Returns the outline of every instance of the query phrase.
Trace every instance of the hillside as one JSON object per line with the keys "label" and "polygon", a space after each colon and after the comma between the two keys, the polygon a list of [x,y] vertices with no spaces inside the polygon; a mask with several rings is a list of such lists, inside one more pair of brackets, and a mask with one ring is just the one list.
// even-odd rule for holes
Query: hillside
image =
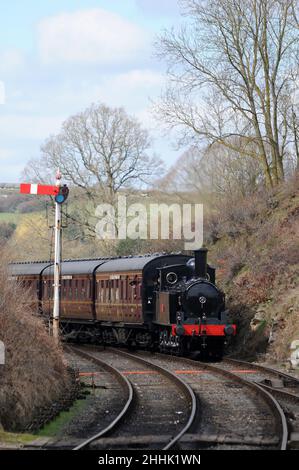
{"label": "hillside", "polygon": [[1,366],[0,377],[0,423],[6,431],[24,430],[30,424],[40,408],[49,405],[58,400],[64,395],[70,384],[70,378],[65,365],[62,352],[54,343],[53,338],[48,336],[43,321],[37,317],[31,306],[29,294],[19,285],[8,279],[4,259],[4,252],[0,253],[2,261],[0,268],[0,340],[5,344],[5,365]]}
{"label": "hillside", "polygon": [[286,361],[290,355],[290,343],[299,337],[299,174],[272,192],[261,191],[242,201],[229,201],[222,207],[222,211],[208,218],[206,232],[210,246],[212,258],[219,269],[219,281],[227,293],[232,315],[239,327],[239,334],[236,340],[234,353],[255,359],[258,353],[266,353],[266,360]]}

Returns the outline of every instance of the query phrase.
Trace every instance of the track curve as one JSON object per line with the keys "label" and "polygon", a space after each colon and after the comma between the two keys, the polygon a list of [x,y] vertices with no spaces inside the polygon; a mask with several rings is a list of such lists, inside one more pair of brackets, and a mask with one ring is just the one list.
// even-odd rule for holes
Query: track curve
{"label": "track curve", "polygon": [[[184,366],[178,373],[187,374],[183,377],[188,381],[192,388],[198,392],[198,397],[206,407],[210,407],[209,412],[204,416],[206,427],[214,432],[215,440],[226,442],[237,442],[234,436],[228,437],[224,435],[229,430],[222,424],[223,431],[219,437],[219,426],[209,427],[211,421],[219,422],[226,419],[231,421],[231,427],[235,425],[237,431],[241,431],[247,418],[252,421],[252,428],[254,423],[254,419],[260,418],[256,425],[258,431],[254,432],[249,428],[252,436],[249,440],[246,436],[246,426],[243,431],[245,445],[252,445],[256,444],[257,448],[263,445],[267,446],[271,445],[284,451],[287,447],[288,433],[287,421],[283,410],[277,400],[267,391],[259,385],[249,381],[221,367],[221,362],[217,366],[190,359],[156,353],[151,355],[147,353],[138,353],[138,355],[146,356],[151,361],[166,364],[172,369]],[[196,431],[203,435],[194,438],[199,442],[213,442],[211,435],[206,436],[202,424]],[[231,395],[235,397],[230,409],[225,395],[229,388]],[[222,376],[224,380],[215,382],[215,387],[211,386],[212,377],[206,377],[207,373],[216,377]],[[261,437],[259,445],[255,435],[264,433],[270,434],[268,440]],[[240,419],[234,423],[231,414],[240,415]],[[221,406],[226,407],[226,415],[220,411]],[[234,394],[234,387],[240,387],[239,391]],[[242,391],[244,398],[240,401],[239,395]],[[196,376],[195,370],[203,372]],[[238,443],[242,443],[242,433]],[[247,397],[249,389],[251,397]],[[247,406],[248,410],[243,410]],[[230,382],[226,382],[227,378]]]}
{"label": "track curve", "polygon": [[119,370],[104,362],[78,347],[69,347],[69,345],[66,349],[75,354],[86,359],[95,363],[113,375],[120,384],[123,389],[126,398],[125,403],[121,410],[116,417],[111,423],[98,433],[88,438],[78,445],[72,449],[74,450],[81,450],[86,448],[93,442],[98,439],[107,435],[115,429],[119,423],[129,411],[133,403],[134,393],[133,387],[130,382]]}
{"label": "track curve", "polygon": [[78,450],[89,448],[116,448],[124,445],[134,448],[134,437],[139,434],[136,447],[146,449],[158,444],[158,448],[165,450],[173,448],[181,438],[190,428],[196,415],[197,405],[195,394],[189,385],[170,371],[156,364],[151,363],[145,359],[137,357],[129,353],[111,348],[100,350],[89,348],[76,348],[75,353],[80,352],[85,357],[95,361],[99,360],[103,363],[114,368],[117,362],[117,371],[127,378],[133,389],[133,403],[128,413],[118,420],[117,425],[91,437],[74,449]]}

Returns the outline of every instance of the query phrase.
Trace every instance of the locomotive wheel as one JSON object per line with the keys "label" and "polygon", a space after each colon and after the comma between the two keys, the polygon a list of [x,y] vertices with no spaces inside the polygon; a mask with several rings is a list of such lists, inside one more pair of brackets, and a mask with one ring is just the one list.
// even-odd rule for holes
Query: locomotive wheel
{"label": "locomotive wheel", "polygon": [[164,353],[168,351],[169,335],[167,331],[165,330],[164,330],[160,332],[160,336],[159,347],[160,352]]}

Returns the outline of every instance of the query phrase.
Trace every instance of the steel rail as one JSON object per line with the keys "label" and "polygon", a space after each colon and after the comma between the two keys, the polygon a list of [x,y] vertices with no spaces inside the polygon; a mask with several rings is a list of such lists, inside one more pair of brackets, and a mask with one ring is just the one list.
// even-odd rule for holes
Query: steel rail
{"label": "steel rail", "polygon": [[238,360],[233,358],[229,358],[225,357],[222,362],[229,364],[238,366],[238,365],[246,367],[251,369],[255,369],[262,372],[281,378],[290,383],[292,382],[297,386],[299,387],[299,379],[283,372],[276,369],[271,368],[267,366],[262,365],[255,363],[249,362],[242,360]]}
{"label": "steel rail", "polygon": [[204,366],[211,370],[215,372],[219,371],[225,376],[233,379],[238,382],[248,386],[250,388],[258,395],[262,396],[265,401],[267,402],[274,414],[278,428],[280,439],[280,450],[287,450],[288,435],[288,431],[287,420],[283,410],[277,400],[266,390],[258,384],[250,381],[238,376],[237,374],[231,372],[211,365],[189,359],[187,360],[193,363],[193,364],[198,362],[201,366]]}
{"label": "steel rail", "polygon": [[105,436],[115,429],[120,422],[127,414],[131,408],[133,403],[134,395],[134,391],[131,383],[119,370],[103,361],[86,351],[84,351],[80,348],[72,346],[73,347],[67,346],[65,349],[73,353],[98,365],[109,373],[115,377],[125,391],[126,395],[127,395],[125,404],[120,412],[114,420],[106,427],[98,433],[85,440],[71,450],[81,450],[89,446],[92,442]]}
{"label": "steel rail", "polygon": [[[257,395],[261,396],[270,407],[275,417],[276,423],[278,428],[280,445],[280,450],[287,450],[288,432],[287,420],[283,410],[277,400],[273,397],[271,393],[258,384],[243,378],[234,373],[220,367],[187,358],[185,358],[174,356],[176,360],[180,360],[185,363],[203,368],[222,375],[242,384],[250,388]],[[155,353],[154,355],[170,361],[172,360],[172,356],[159,353]]]}
{"label": "steel rail", "polygon": [[171,381],[176,383],[183,392],[189,402],[190,408],[191,408],[188,420],[183,429],[173,437],[171,439],[163,448],[162,450],[168,450],[174,447],[175,445],[190,428],[193,423],[197,410],[197,402],[196,397],[193,390],[187,383],[177,376],[170,371],[161,366],[154,364],[150,361],[130,353],[110,347],[106,350],[110,350],[119,355],[127,357],[153,368],[165,376],[171,379]]}

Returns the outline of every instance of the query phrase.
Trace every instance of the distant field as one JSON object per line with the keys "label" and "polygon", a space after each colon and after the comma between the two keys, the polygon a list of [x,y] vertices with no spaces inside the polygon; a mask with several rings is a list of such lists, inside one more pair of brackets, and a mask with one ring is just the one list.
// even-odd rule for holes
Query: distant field
{"label": "distant field", "polygon": [[16,224],[20,222],[20,221],[23,216],[23,214],[14,213],[10,213],[2,212],[4,213],[0,213],[0,224],[1,222],[5,222],[10,223],[8,222],[14,223]]}

